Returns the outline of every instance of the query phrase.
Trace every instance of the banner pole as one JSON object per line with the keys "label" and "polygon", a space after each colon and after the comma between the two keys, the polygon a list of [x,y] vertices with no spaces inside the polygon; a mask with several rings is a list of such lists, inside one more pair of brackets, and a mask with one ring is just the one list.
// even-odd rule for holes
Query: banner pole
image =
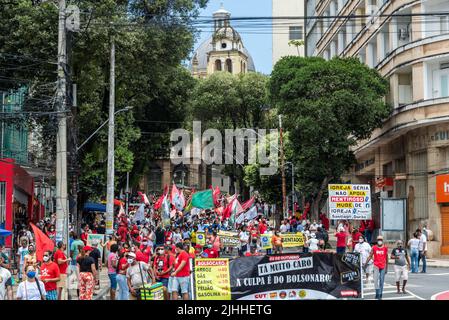
{"label": "banner pole", "polygon": [[364,299],[364,293],[363,276],[363,269],[361,255],[359,254],[360,265],[361,279],[361,298]]}
{"label": "banner pole", "polygon": [[191,295],[192,295],[191,300],[196,300],[195,297],[196,296],[194,290],[194,266],[193,259],[189,259],[190,269],[191,270],[190,279]]}

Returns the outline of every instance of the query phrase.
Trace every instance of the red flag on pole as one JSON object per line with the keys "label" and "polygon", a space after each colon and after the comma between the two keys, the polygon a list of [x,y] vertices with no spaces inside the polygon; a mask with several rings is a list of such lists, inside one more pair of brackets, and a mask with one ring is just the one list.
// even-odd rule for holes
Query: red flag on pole
{"label": "red flag on pole", "polygon": [[[220,190],[218,186],[216,186],[214,190],[213,188],[213,201],[215,206],[218,207],[219,207],[220,204],[219,203],[218,198],[220,194]],[[212,185],[211,188],[212,190]]]}
{"label": "red flag on pole", "polygon": [[39,228],[32,223],[30,223],[31,226],[35,237],[36,255],[38,261],[42,261],[43,259],[43,253],[48,250],[53,251],[53,250],[55,246],[52,240],[45,235]]}
{"label": "red flag on pole", "polygon": [[246,210],[250,208],[254,203],[255,199],[256,198],[252,197],[247,201],[242,204],[243,211],[244,210]]}
{"label": "red flag on pole", "polygon": [[305,206],[303,214],[301,217],[301,220],[303,220],[307,219],[307,213],[309,212],[310,208],[310,203],[307,203]]}
{"label": "red flag on pole", "polygon": [[163,194],[160,196],[154,205],[154,209],[156,210],[160,209],[160,208],[162,204],[168,189],[168,188],[169,187],[165,186]]}

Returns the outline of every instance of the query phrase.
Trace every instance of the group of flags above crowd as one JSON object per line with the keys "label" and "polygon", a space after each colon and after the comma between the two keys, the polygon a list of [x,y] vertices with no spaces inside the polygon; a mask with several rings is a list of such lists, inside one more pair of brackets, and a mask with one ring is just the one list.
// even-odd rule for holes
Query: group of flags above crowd
{"label": "group of flags above crowd", "polygon": [[[218,186],[206,190],[194,192],[194,189],[186,201],[183,190],[179,190],[174,183],[170,192],[168,192],[168,187],[166,186],[163,193],[153,204],[153,210],[161,210],[163,223],[168,225],[170,218],[175,216],[177,211],[186,211],[184,212],[194,211],[191,209],[204,210],[208,209],[214,211],[217,215],[221,217],[222,221],[228,219],[231,224],[240,224],[245,220],[251,220],[257,218],[257,208],[254,206],[255,200],[254,196],[242,204],[239,202],[237,194],[227,197],[221,196],[221,192]],[[141,205],[134,215],[134,221],[144,220],[145,215],[145,206],[150,206],[151,204],[147,196],[143,192],[138,192],[141,199]],[[120,212],[123,212],[122,207]]]}

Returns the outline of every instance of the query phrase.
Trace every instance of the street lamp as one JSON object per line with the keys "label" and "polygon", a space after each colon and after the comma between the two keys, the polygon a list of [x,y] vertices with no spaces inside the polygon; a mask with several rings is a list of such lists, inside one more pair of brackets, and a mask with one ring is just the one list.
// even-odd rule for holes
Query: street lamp
{"label": "street lamp", "polygon": [[[77,152],[94,136],[109,122],[109,120],[108,118],[105,122],[92,133],[80,146],[76,147],[76,152]],[[115,115],[121,112],[128,111],[132,109],[134,107],[130,106],[128,106],[124,108],[116,111],[114,114]]]}

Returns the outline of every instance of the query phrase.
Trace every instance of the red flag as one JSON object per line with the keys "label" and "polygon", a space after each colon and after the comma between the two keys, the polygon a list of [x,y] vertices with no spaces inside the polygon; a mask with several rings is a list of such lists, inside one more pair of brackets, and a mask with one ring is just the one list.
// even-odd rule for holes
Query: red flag
{"label": "red flag", "polygon": [[179,190],[177,188],[175,182],[172,187],[172,189],[170,197],[170,203],[174,204],[173,203],[173,199],[179,194]]}
{"label": "red flag", "polygon": [[[213,188],[213,201],[215,206],[218,207],[220,205],[218,199],[219,196],[221,191],[220,190],[218,186],[216,186],[214,190]],[[212,190],[212,185],[211,188]]]}
{"label": "red flag", "polygon": [[307,219],[307,213],[308,213],[310,209],[310,205],[308,202],[305,206],[303,214],[301,217],[301,220],[303,220]]}
{"label": "red flag", "polygon": [[29,224],[31,225],[35,238],[36,252],[36,256],[38,261],[42,261],[43,259],[43,253],[48,250],[53,251],[53,250],[55,246],[52,240],[45,235],[39,228],[32,223]]}
{"label": "red flag", "polygon": [[254,203],[255,199],[256,198],[252,197],[247,201],[242,204],[243,211],[244,210],[246,210],[250,208]]}
{"label": "red flag", "polygon": [[148,199],[146,195],[147,194],[141,193],[143,192],[138,191],[138,194],[141,198],[141,203],[142,201],[145,205],[149,205],[150,204]]}
{"label": "red flag", "polygon": [[160,196],[154,205],[154,209],[156,210],[160,209],[160,208],[162,204],[166,194],[168,190],[168,188],[169,187],[165,186],[163,194]]}

